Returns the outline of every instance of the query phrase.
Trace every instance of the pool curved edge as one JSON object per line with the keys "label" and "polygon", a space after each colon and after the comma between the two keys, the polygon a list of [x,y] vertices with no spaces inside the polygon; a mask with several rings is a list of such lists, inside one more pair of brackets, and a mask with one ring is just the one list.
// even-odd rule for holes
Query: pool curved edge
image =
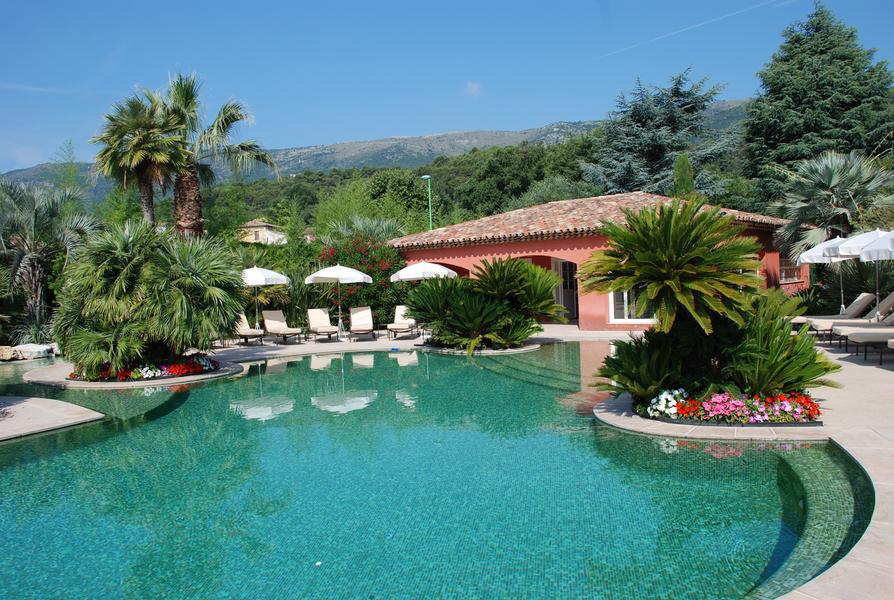
{"label": "pool curved edge", "polygon": [[219,370],[207,373],[177,377],[118,382],[95,382],[72,380],[68,379],[68,375],[71,371],[72,365],[66,362],[58,362],[52,365],[32,370],[23,374],[22,378],[25,383],[69,389],[117,390],[156,387],[160,388],[202,382],[210,380],[234,376],[243,372],[244,368],[241,364],[228,362],[221,362]]}
{"label": "pool curved edge", "polygon": [[830,442],[851,459],[866,475],[872,487],[875,502],[869,524],[852,548],[837,562],[796,589],[779,597],[785,600],[828,600],[852,597],[885,597],[894,593],[894,569],[889,564],[894,554],[894,470],[890,467],[894,453],[887,455],[876,448],[856,446],[839,439],[825,427],[760,429],[701,426],[690,426],[652,421],[640,417],[633,412],[631,398],[624,393],[597,404],[593,409],[594,417],[603,424],[631,433],[661,437],[672,437],[701,440],[743,441],[747,440],[816,441]]}

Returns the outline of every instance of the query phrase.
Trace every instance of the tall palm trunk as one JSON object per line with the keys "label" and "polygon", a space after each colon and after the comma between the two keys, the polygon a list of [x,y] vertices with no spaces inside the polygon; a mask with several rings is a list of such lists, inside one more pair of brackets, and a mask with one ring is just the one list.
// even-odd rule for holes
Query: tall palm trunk
{"label": "tall palm trunk", "polygon": [[33,323],[39,324],[44,322],[45,318],[45,286],[47,275],[43,266],[38,261],[31,264],[23,279],[24,287],[27,295],[25,304],[26,311]]}
{"label": "tall palm trunk", "polygon": [[175,211],[177,231],[185,235],[204,236],[204,224],[200,183],[196,166],[192,165],[189,170],[179,174],[175,182]]}
{"label": "tall palm trunk", "polygon": [[153,180],[146,176],[139,177],[139,190],[141,209],[143,214],[143,218],[145,222],[151,225],[155,225],[154,200]]}

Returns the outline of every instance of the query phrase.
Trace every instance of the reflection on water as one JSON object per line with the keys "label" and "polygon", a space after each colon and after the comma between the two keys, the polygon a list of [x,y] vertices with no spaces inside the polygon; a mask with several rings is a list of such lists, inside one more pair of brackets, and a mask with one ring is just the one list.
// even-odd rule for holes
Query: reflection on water
{"label": "reflection on water", "polygon": [[[242,597],[249,588],[255,597],[657,597],[740,598],[758,585],[782,592],[816,572],[858,536],[866,502],[853,491],[867,484],[826,444],[705,443],[630,435],[593,423],[591,406],[605,396],[588,386],[608,344],[552,344],[534,353],[474,359],[413,352],[316,355],[254,363],[242,377],[157,393],[125,392],[61,394],[117,418],[55,434],[0,445],[0,574],[5,596],[136,597]],[[803,511],[808,498],[813,511],[855,515],[856,521],[837,521],[815,537]],[[793,571],[786,559],[808,536],[815,561],[800,558]],[[699,565],[681,574],[680,564]]]}

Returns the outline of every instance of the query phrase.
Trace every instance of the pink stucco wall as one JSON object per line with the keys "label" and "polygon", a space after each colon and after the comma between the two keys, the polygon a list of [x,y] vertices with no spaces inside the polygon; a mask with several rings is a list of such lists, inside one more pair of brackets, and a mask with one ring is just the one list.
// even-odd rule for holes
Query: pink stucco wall
{"label": "pink stucco wall", "polygon": [[[532,257],[532,262],[547,269],[551,267],[550,257],[573,262],[578,266],[596,250],[606,248],[606,238],[602,236],[586,236],[554,240],[538,240],[446,248],[401,250],[402,254],[408,263],[424,261],[436,263],[452,268],[462,275],[468,275],[472,268],[484,259]],[[610,305],[608,296],[600,294],[578,294],[578,325],[581,330],[643,330],[645,325],[610,323],[609,314]],[[772,232],[749,231],[745,234],[757,237],[764,247],[761,257],[763,268],[762,273],[772,285],[779,281],[779,252],[773,248]],[[809,285],[809,271],[806,266],[802,269],[803,281],[782,286],[788,293]]]}

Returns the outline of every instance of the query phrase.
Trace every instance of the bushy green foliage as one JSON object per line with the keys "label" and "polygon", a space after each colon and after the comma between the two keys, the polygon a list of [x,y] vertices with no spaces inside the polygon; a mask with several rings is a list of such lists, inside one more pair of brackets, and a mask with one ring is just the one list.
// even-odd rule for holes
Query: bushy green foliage
{"label": "bushy green foliage", "polygon": [[562,176],[550,176],[540,181],[534,182],[524,194],[507,202],[503,207],[504,210],[512,210],[559,200],[582,198],[600,195],[602,191],[599,187],[584,181],[578,181],[570,180]]}
{"label": "bushy green foliage", "polygon": [[431,329],[433,342],[447,346],[465,348],[471,354],[480,345],[497,348],[516,347],[541,329],[537,319],[563,320],[564,307],[554,302],[553,291],[559,283],[558,275],[529,263],[515,259],[499,260],[485,261],[474,270],[475,278],[436,279],[423,281],[409,293],[406,303],[411,316]]}
{"label": "bushy green foliage", "polygon": [[[405,266],[405,262],[396,249],[383,242],[358,236],[335,241],[332,245],[324,246],[319,254],[319,261],[324,265],[341,265],[356,269],[372,277],[372,284],[345,284],[341,286],[342,310],[346,315],[350,307],[371,306],[375,323],[390,323],[393,318],[395,305],[403,303],[406,293],[407,283],[392,283],[390,279],[391,274]],[[331,304],[333,310],[337,308],[337,299],[333,294]]]}
{"label": "bushy green foliage", "polygon": [[95,376],[104,365],[114,371],[131,366],[141,359],[155,360],[179,355],[188,349],[208,350],[214,340],[231,336],[243,306],[241,277],[236,257],[214,238],[183,238],[167,233],[160,233],[147,224],[132,221],[94,235],[65,270],[65,283],[59,299],[59,308],[53,320],[53,336],[66,356],[87,375]]}
{"label": "bushy green foliage", "polygon": [[808,327],[804,326],[794,333],[790,317],[804,313],[799,298],[789,298],[780,290],[771,290],[753,297],[745,324],[741,331],[741,343],[730,352],[728,363],[724,366],[724,373],[728,380],[746,393],[766,395],[796,391],[803,391],[808,388],[833,384],[824,377],[840,368],[818,351]]}
{"label": "bushy green foliage", "polygon": [[672,204],[625,212],[626,224],[608,223],[603,229],[610,241],[608,250],[595,253],[580,266],[579,275],[584,292],[608,293],[636,289],[642,291],[637,300],[636,314],[641,317],[648,310],[654,311],[657,331],[670,332],[679,314],[684,312],[707,334],[711,334],[718,319],[729,319],[741,325],[747,301],[747,292],[757,289],[762,283],[756,272],[760,265],[756,254],[760,247],[755,239],[740,236],[742,228],[735,224],[733,217],[722,215],[718,208],[707,209],[702,203],[675,200]]}
{"label": "bushy green foliage", "polygon": [[785,178],[772,169],[771,165],[791,166],[795,161],[812,158],[826,151],[848,152],[857,149],[868,154],[890,151],[893,142],[890,133],[894,128],[894,104],[890,95],[892,75],[885,61],[874,62],[874,51],[861,48],[856,30],[843,24],[825,6],[819,5],[806,21],[793,24],[783,32],[784,42],[764,69],[758,73],[761,83],[761,94],[748,106],[745,133],[747,167],[746,174],[759,179],[758,191],[761,201],[768,203],[783,197]]}
{"label": "bushy green foliage", "polygon": [[[619,96],[616,109],[602,128],[602,139],[593,156],[584,167],[584,178],[612,193],[640,190],[662,193],[672,193],[674,161],[677,154],[691,149],[693,138],[703,132],[705,109],[716,98],[719,88],[707,86],[707,80],[691,82],[687,70],[672,77],[668,86],[662,88],[646,86],[638,81],[631,94]],[[692,157],[697,160],[702,157],[694,151]]]}
{"label": "bushy green foliage", "polygon": [[614,353],[606,357],[597,375],[609,380],[596,386],[607,391],[630,393],[635,402],[647,402],[663,389],[674,389],[688,383],[683,375],[679,351],[675,348],[670,337],[650,329],[642,335],[626,340],[614,342]]}

